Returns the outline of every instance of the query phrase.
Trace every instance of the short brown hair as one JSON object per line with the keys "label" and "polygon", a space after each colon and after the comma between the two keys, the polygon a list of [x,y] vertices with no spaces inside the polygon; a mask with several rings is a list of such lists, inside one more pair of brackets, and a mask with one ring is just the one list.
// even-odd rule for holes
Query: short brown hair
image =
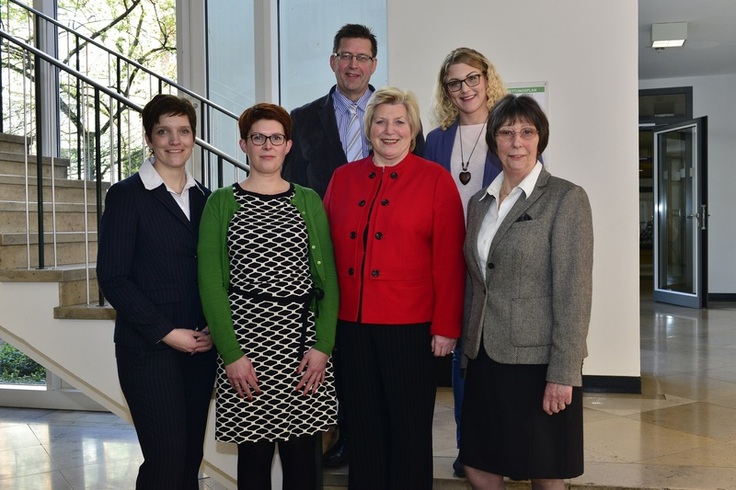
{"label": "short brown hair", "polygon": [[377,55],[377,41],[375,36],[368,27],[358,24],[346,24],[335,34],[333,42],[333,53],[336,53],[339,48],[342,39],[347,38],[351,39],[355,38],[362,39],[368,39],[371,43],[371,52],[374,59]]}
{"label": "short brown hair", "polygon": [[185,115],[188,119],[194,136],[196,139],[196,130],[197,120],[196,111],[193,105],[188,99],[168,94],[158,94],[149,101],[144,107],[141,114],[146,137],[150,140],[152,135],[153,126],[160,121],[161,116],[172,115]]}
{"label": "short brown hair", "polygon": [[244,111],[239,118],[238,122],[241,139],[247,139],[251,127],[257,122],[261,120],[273,120],[280,123],[283,127],[284,134],[287,140],[291,140],[292,128],[292,122],[289,114],[283,107],[270,103],[258,103]]}
{"label": "short brown hair", "polygon": [[538,155],[541,155],[547,146],[549,138],[549,122],[544,112],[539,105],[533,98],[525,95],[517,96],[510,93],[499,100],[494,106],[489,116],[486,132],[486,141],[490,152],[497,155],[498,153],[495,136],[499,128],[504,125],[524,121],[532,124],[537,130],[539,134],[539,140],[537,150]]}

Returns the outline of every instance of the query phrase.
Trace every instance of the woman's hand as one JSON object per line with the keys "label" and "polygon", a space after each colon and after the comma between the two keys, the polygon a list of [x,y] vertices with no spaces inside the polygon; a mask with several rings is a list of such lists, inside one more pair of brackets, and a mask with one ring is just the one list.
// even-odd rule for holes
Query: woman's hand
{"label": "woman's hand", "polygon": [[253,393],[261,394],[255,370],[250,360],[245,355],[231,364],[224,366],[229,383],[233,389],[237,392],[239,397],[248,399],[249,401],[253,399]]}
{"label": "woman's hand", "polygon": [[194,354],[200,352],[205,352],[211,349],[213,344],[207,328],[201,331],[183,328],[174,328],[161,340],[174,349],[185,353]]}
{"label": "woman's hand", "polygon": [[192,353],[201,353],[209,351],[214,345],[210,335],[209,327],[205,327],[202,331],[195,331],[195,337],[197,345],[196,350]]}
{"label": "woman's hand", "polygon": [[432,351],[435,357],[440,357],[445,356],[451,354],[456,344],[456,339],[446,337],[439,335],[433,335],[431,343]]}
{"label": "woman's hand", "polygon": [[566,408],[572,401],[572,386],[570,386],[553,383],[548,382],[545,389],[543,401],[543,409],[548,415],[552,415],[558,413]]}
{"label": "woman's hand", "polygon": [[297,370],[297,374],[302,374],[301,378],[295,389],[298,391],[302,390],[304,396],[316,393],[317,389],[321,386],[325,378],[326,364],[329,357],[325,354],[313,348],[311,348],[305,355],[300,364]]}

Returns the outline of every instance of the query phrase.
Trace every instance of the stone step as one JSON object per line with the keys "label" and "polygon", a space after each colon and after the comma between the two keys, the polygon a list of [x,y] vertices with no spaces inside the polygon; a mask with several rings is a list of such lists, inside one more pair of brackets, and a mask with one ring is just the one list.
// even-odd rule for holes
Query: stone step
{"label": "stone step", "polygon": [[[93,262],[88,269],[82,264],[75,264],[53,268],[37,269],[18,268],[14,269],[0,269],[0,282],[59,282],[59,307],[61,312],[68,310],[73,311],[78,310],[83,311],[87,308],[93,308],[86,305],[88,300],[94,305],[98,303],[99,297],[95,266]],[[80,312],[75,315],[66,312],[56,318],[84,318],[101,319],[110,318],[110,312],[103,313],[97,312],[97,317],[88,312],[83,316]],[[87,291],[87,283],[89,279],[89,298]],[[102,309],[98,305],[96,309]],[[114,318],[114,309],[112,317]]]}
{"label": "stone step", "polygon": [[[66,238],[61,234],[55,245],[51,240],[44,243],[44,266],[49,267],[77,264],[96,261],[97,247],[96,240],[85,243],[82,238]],[[28,267],[34,268],[39,266],[39,243],[36,235],[29,247],[27,243],[3,244],[0,248],[0,269],[14,269]]]}
{"label": "stone step", "polygon": [[0,152],[6,152],[18,154],[22,155],[27,153],[26,149],[27,147],[27,138],[20,136],[2,133],[0,133]]}
{"label": "stone step", "polygon": [[[97,221],[96,206],[93,201],[85,208],[84,204],[70,203],[56,203],[55,217],[50,203],[44,204],[43,223],[45,233],[54,230],[53,224],[55,219],[57,232],[85,231],[85,218],[87,229],[93,231],[97,229]],[[24,234],[29,226],[32,233],[38,231],[38,218],[37,205],[35,201],[28,204],[21,201],[6,201],[0,200],[0,232],[7,233],[19,232]]]}
{"label": "stone step", "polygon": [[[95,203],[96,197],[96,182],[62,179],[54,180],[52,190],[52,181],[49,177],[43,180],[43,202],[51,202],[53,196],[56,202],[83,203],[85,194],[88,203]],[[7,201],[26,201],[26,190],[30,199],[35,201],[37,197],[37,182],[35,178],[29,178],[27,184],[24,176],[0,175],[0,200]],[[110,184],[105,182],[102,186],[103,197]]]}
{"label": "stone step", "polygon": [[[32,155],[27,156],[22,153],[4,151],[0,150],[0,175],[8,175],[23,176],[27,174],[35,180],[37,174],[36,167],[36,156]],[[68,177],[70,164],[69,159],[58,159],[44,158],[42,167],[43,177],[50,178],[52,174],[52,167],[54,176],[58,179],[64,179]]]}
{"label": "stone step", "polygon": [[[72,231],[54,233],[44,232],[44,240],[45,244],[52,243],[55,239],[57,243],[84,243],[86,238],[87,241],[96,243],[97,239],[97,234],[95,230],[88,233]],[[38,233],[31,233],[29,234],[17,232],[0,233],[0,246],[5,245],[25,245],[29,243],[37,245],[39,241]]]}
{"label": "stone step", "polygon": [[71,319],[94,320],[114,320],[116,316],[116,311],[108,304],[101,306],[94,304],[82,304],[54,307],[54,318],[59,319]]}

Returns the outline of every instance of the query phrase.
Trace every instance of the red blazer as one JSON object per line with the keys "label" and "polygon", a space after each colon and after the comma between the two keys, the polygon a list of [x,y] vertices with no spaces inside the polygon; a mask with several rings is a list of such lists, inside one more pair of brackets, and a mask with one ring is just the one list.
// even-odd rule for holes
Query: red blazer
{"label": "red blazer", "polygon": [[465,264],[463,256],[464,220],[461,199],[451,176],[442,166],[409,153],[399,164],[392,167],[376,167],[371,157],[339,167],[334,173],[327,190],[324,201],[330,223],[340,290],[339,319],[346,321],[373,324],[411,324],[431,322],[431,333],[453,338],[460,337],[465,283]]}

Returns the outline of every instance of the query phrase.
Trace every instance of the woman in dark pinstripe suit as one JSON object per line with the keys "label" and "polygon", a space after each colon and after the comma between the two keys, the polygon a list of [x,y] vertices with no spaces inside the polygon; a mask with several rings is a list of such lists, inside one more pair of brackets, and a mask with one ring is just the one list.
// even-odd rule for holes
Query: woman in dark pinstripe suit
{"label": "woman in dark pinstripe suit", "polygon": [[198,489],[198,474],[203,454],[203,442],[215,371],[215,354],[202,310],[197,281],[197,245],[200,217],[210,191],[194,180],[185,167],[194,146],[196,127],[196,113],[190,101],[170,95],[157,95],[145,107],[142,114],[146,141],[153,152],[136,174],[112,186],[106,195],[105,210],[100,224],[97,274],[100,286],[117,313],[115,329],[116,356],[120,383],[131,413],[144,457],[137,479],[136,489]]}

